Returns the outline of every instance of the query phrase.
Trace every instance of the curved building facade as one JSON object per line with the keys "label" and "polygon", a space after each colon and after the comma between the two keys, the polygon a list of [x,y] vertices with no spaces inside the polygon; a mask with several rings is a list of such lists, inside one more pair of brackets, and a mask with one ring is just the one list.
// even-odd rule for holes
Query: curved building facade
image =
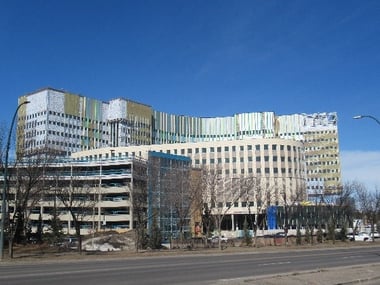
{"label": "curved building facade", "polygon": [[273,112],[260,112],[237,114],[233,116],[210,118],[195,117],[170,114],[158,111],[154,111],[153,144],[169,144],[174,143],[197,142],[234,140],[248,138],[270,138],[275,137],[275,116]]}
{"label": "curved building facade", "polygon": [[[306,168],[304,148],[303,143],[291,140],[279,139],[244,139],[240,140],[209,142],[168,144],[162,145],[152,145],[97,149],[79,152],[72,154],[74,160],[92,161],[118,159],[129,157],[147,159],[149,151],[162,152],[160,153],[185,156],[191,158],[193,167],[206,167],[219,171],[223,180],[232,182],[224,184],[231,188],[224,189],[225,193],[222,203],[225,208],[231,207],[226,214],[230,217],[225,220],[230,224],[224,226],[225,229],[234,230],[238,227],[242,228],[244,216],[249,214],[260,215],[268,205],[282,206],[306,199]],[[254,177],[256,181],[255,189],[251,194],[239,196],[238,200],[230,200],[232,195],[226,194],[233,192],[237,179],[242,177]]]}

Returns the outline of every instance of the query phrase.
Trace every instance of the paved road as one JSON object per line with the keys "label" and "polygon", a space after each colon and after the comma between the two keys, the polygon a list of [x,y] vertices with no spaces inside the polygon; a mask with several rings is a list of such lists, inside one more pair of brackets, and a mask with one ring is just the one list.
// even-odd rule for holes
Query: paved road
{"label": "paved road", "polygon": [[213,254],[202,255],[198,254],[192,255],[122,258],[115,258],[65,261],[4,263],[0,264],[0,284],[4,285],[19,284],[39,285],[50,284],[58,285],[67,284],[82,284],[103,285],[110,284],[114,285],[121,284],[142,284],[146,285],[155,284],[216,284],[223,280],[229,280],[229,284],[233,283],[231,280],[275,274],[298,271],[367,264],[380,262],[380,246],[367,247],[363,247],[315,250],[297,250],[276,252]]}

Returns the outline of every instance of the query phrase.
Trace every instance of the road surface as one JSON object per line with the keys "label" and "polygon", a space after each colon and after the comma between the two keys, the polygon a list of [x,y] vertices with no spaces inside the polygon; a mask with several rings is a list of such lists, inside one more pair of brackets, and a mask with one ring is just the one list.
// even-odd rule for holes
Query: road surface
{"label": "road surface", "polygon": [[37,285],[90,284],[94,285],[141,284],[147,285],[166,284],[185,284],[190,285],[215,284],[221,280],[229,280],[289,272],[357,265],[362,265],[380,262],[380,246],[367,246],[361,247],[308,250],[297,250],[274,252],[256,252],[197,254],[189,254],[173,256],[110,258],[97,258],[63,261],[58,260],[27,262],[10,262],[0,263],[0,285],[13,285],[20,284]]}

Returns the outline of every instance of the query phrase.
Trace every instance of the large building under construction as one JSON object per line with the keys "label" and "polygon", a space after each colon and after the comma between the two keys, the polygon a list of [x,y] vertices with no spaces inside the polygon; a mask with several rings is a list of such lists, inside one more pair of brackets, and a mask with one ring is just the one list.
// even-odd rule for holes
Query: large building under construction
{"label": "large building under construction", "polygon": [[[155,110],[149,105],[122,98],[114,99],[107,102],[50,88],[46,88],[20,97],[18,102],[31,101],[19,112],[18,123],[18,134],[17,153],[33,152],[38,149],[52,149],[67,157],[79,152],[108,148],[146,146],[165,146],[196,143],[200,145],[204,143],[208,145],[226,143],[239,145],[239,141],[251,140],[257,142],[262,139],[281,139],[300,143],[304,156],[305,170],[304,177],[308,196],[316,196],[339,191],[341,184],[337,114],[333,112],[305,114],[277,115],[273,112],[256,112],[235,114],[230,116],[209,118],[170,114]],[[250,167],[247,163],[235,162],[238,167],[233,168],[232,155],[220,165],[231,174],[251,173],[256,176],[259,167]],[[180,155],[186,155],[192,158],[192,165],[197,166],[221,162],[221,158],[207,158],[197,159],[195,153],[188,153],[188,147],[177,147]],[[257,159],[253,153],[251,158],[246,150],[247,159]],[[205,148],[208,153],[213,148]],[[266,154],[262,159],[265,164]]]}
{"label": "large building under construction", "polygon": [[[54,216],[58,217],[67,233],[72,233],[80,223],[82,235],[101,230],[118,230],[137,229],[146,224],[148,230],[158,223],[164,236],[172,236],[179,231],[195,234],[197,226],[204,226],[202,212],[207,205],[214,207],[209,213],[215,217],[223,211],[223,229],[229,231],[242,229],[247,216],[254,217],[250,224],[250,229],[257,225],[261,228],[296,227],[295,221],[286,215],[279,219],[275,217],[281,212],[270,214],[269,209],[282,208],[313,198],[337,193],[341,188],[337,116],[335,112],[328,113],[277,115],[273,112],[242,113],[224,117],[206,118],[170,114],[154,110],[151,106],[122,98],[106,102],[50,88],[46,88],[20,97],[18,111],[16,156],[22,160],[10,167],[14,174],[22,174],[23,164],[35,160],[40,154],[54,156],[55,162],[47,166],[34,188],[37,194],[24,213],[30,220],[30,225],[34,231],[43,223],[49,224]],[[9,179],[9,193],[8,210],[11,217],[18,216],[17,209],[18,189],[17,175]],[[203,190],[198,196],[203,204],[194,208],[189,198],[191,188]],[[197,209],[196,214],[182,216],[173,210],[176,202],[188,210]],[[145,219],[141,218],[134,199],[146,190],[147,195],[141,206]],[[65,190],[71,195],[67,200],[78,205],[69,207],[56,194]],[[208,169],[211,178],[216,174],[215,184],[203,184],[204,174]],[[193,181],[203,181],[198,187],[189,187]],[[75,216],[81,214],[81,222],[77,224]],[[52,171],[57,174],[55,178],[51,175]],[[73,196],[74,188],[79,191]],[[183,193],[178,200],[178,193]]]}

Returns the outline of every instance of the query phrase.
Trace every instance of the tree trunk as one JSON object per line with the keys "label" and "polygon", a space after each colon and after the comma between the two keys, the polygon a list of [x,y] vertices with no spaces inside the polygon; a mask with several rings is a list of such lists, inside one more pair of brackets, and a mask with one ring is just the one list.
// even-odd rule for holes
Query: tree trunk
{"label": "tree trunk", "polygon": [[10,258],[13,258],[13,251],[14,253],[13,248],[13,238],[9,238],[8,249],[8,254]]}

